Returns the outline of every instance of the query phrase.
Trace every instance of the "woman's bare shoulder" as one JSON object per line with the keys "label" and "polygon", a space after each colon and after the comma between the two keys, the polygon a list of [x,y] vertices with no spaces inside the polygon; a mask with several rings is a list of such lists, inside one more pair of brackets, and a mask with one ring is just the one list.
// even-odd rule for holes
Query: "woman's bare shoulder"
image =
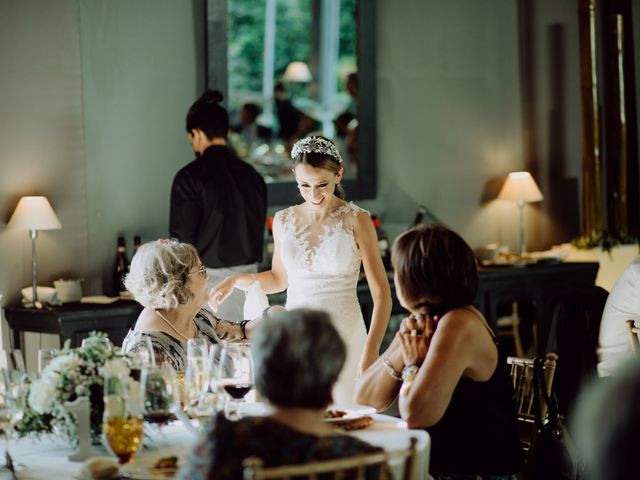
{"label": "woman's bare shoulder", "polygon": [[456,308],[449,311],[438,321],[436,330],[440,331],[442,335],[459,337],[478,338],[478,334],[484,331],[489,333],[489,329],[483,316],[478,310],[473,307],[469,306],[470,307]]}

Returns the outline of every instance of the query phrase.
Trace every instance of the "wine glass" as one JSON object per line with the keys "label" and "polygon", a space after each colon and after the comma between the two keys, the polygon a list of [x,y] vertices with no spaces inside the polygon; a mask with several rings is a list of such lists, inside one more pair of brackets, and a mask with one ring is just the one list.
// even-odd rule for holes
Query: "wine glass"
{"label": "wine glass", "polygon": [[56,354],[56,349],[38,349],[38,371],[41,375],[47,365],[52,361]]}
{"label": "wine glass", "polygon": [[161,367],[147,367],[143,368],[141,376],[141,384],[142,406],[144,420],[151,423],[162,425],[167,423],[174,418],[173,412],[177,406],[178,390],[175,370],[169,365],[164,365]]}
{"label": "wine glass", "polygon": [[133,386],[124,375],[114,375],[106,374],[104,381],[104,401],[103,432],[109,450],[118,457],[119,463],[124,464],[130,461],[137,452],[142,443],[143,431],[143,420],[140,405],[140,393]]}
{"label": "wine glass", "polygon": [[254,384],[253,365],[252,359],[247,345],[243,344],[227,344],[222,352],[220,362],[220,375],[218,383],[226,392],[229,396],[231,400],[228,405],[227,412],[228,415],[237,411],[239,402],[242,402],[247,393],[252,389]]}
{"label": "wine glass", "polygon": [[5,464],[0,467],[0,471],[9,471],[13,473],[17,469],[9,452],[10,437],[13,431],[15,425],[23,416],[24,410],[20,404],[24,391],[24,377],[18,370],[8,370],[4,368],[0,370],[0,428],[4,434],[5,444]]}

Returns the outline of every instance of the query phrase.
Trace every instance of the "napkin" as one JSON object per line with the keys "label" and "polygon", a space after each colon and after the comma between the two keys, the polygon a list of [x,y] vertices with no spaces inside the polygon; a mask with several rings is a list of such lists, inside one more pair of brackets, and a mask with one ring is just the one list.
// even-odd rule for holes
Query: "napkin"
{"label": "napkin", "polygon": [[261,286],[260,281],[256,280],[245,291],[244,313],[243,316],[244,319],[253,319],[261,316],[265,309],[269,307],[269,303],[266,295]]}
{"label": "napkin", "polygon": [[[55,289],[51,287],[37,286],[36,288],[38,300],[39,302],[48,304],[53,306],[57,306],[62,304],[59,298],[58,293]],[[26,287],[21,290],[23,304],[33,304],[33,289],[30,285],[30,287]]]}

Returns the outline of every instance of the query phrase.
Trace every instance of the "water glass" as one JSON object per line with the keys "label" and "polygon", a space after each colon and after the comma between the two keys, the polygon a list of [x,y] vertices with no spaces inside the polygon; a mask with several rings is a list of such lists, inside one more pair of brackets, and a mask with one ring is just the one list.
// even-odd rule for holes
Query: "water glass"
{"label": "water glass", "polygon": [[107,446],[112,453],[118,457],[119,463],[123,464],[129,462],[137,452],[142,444],[143,432],[143,422],[140,398],[140,393],[131,381],[123,375],[112,375],[106,374],[104,381],[104,402],[103,431]]}

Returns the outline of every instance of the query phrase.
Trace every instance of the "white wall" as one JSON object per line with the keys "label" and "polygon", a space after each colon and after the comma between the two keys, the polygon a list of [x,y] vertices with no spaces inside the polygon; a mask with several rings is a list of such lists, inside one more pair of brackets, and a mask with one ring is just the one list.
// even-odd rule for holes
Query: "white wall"
{"label": "white wall", "polygon": [[[0,292],[5,294],[4,305],[18,303],[20,289],[31,284],[31,245],[27,231],[7,231],[6,224],[21,195],[40,194],[48,197],[63,226],[59,231],[41,232],[37,241],[40,284],[51,285],[52,280],[61,276],[85,276],[88,265],[88,241],[83,134],[82,99],[77,0],[39,0],[10,1],[1,0],[0,5],[0,213]],[[8,347],[8,332],[5,324],[2,329],[3,346]]]}
{"label": "white wall", "polygon": [[192,2],[169,0],[80,0],[81,62],[82,66],[85,125],[87,201],[89,235],[90,289],[96,292],[106,291],[110,286],[110,274],[115,255],[117,234],[125,234],[130,253],[134,235],[140,234],[143,241],[167,236],[170,188],[173,177],[178,169],[194,158],[187,140],[184,120],[188,107],[202,92],[204,81],[204,22],[201,1]]}
{"label": "white wall", "polygon": [[398,224],[398,228],[406,227],[413,219],[417,205],[424,204],[441,220],[462,234],[472,246],[498,241],[516,246],[516,206],[500,202],[485,202],[484,198],[497,177],[523,167],[521,122],[517,3],[510,0],[493,0],[489,9],[487,3],[474,0],[439,1],[433,0],[404,0],[401,9],[396,1],[378,0],[378,148],[379,195],[377,201],[364,203],[371,210],[382,214],[383,223]]}

